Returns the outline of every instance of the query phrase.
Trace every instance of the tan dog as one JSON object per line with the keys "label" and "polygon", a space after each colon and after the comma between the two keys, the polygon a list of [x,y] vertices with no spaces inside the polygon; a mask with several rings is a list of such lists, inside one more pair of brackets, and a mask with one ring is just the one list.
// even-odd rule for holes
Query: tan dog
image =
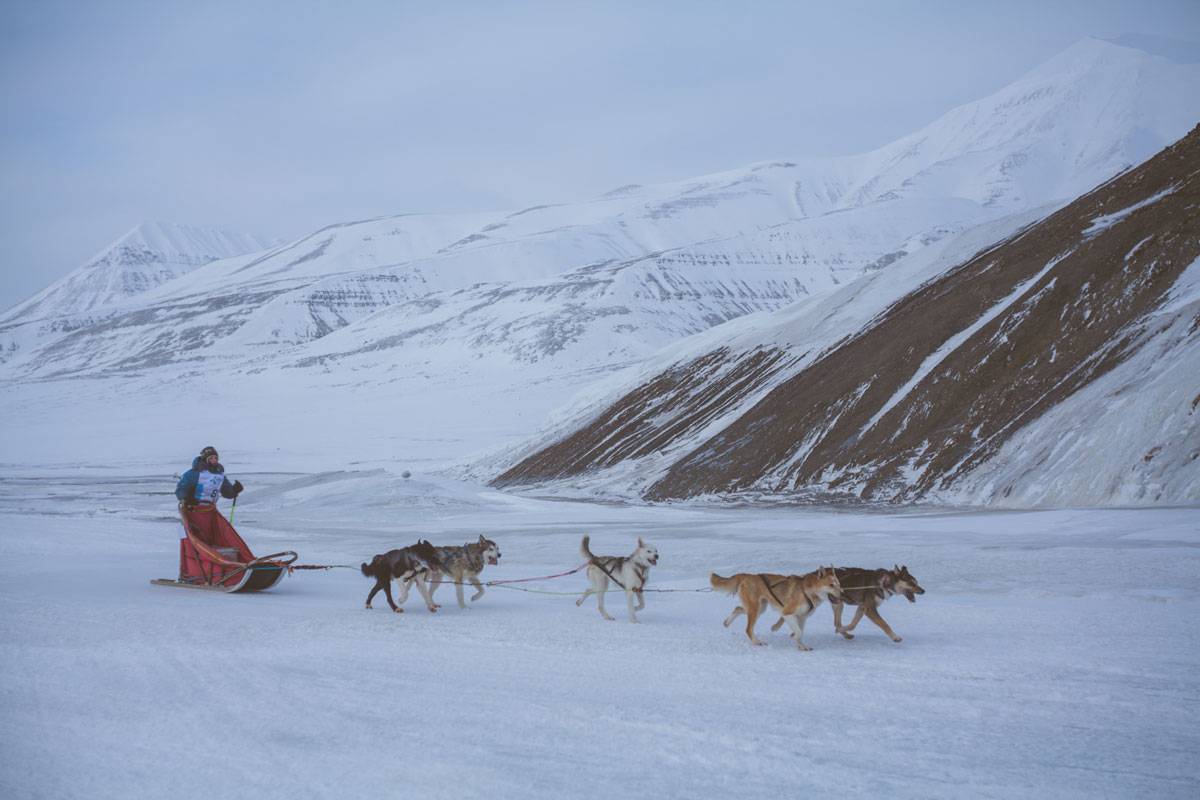
{"label": "tan dog", "polygon": [[[925,592],[905,566],[896,565],[892,570],[883,569],[869,570],[857,568],[836,568],[835,572],[843,589],[841,600],[831,599],[831,603],[836,631],[849,640],[855,638],[851,632],[865,615],[879,627],[895,642],[900,643],[903,639],[896,634],[878,612],[878,607],[887,599],[896,594],[902,594],[911,602],[915,603],[915,596]],[[843,627],[841,617],[844,603],[858,606],[855,615],[849,626]],[[776,631],[785,621],[782,617],[771,627]]]}
{"label": "tan dog", "polygon": [[755,636],[754,629],[758,616],[769,606],[776,608],[791,627],[798,648],[804,652],[812,649],[801,641],[806,620],[824,599],[839,599],[842,592],[833,567],[823,567],[804,575],[785,575],[765,573],[741,573],[725,578],[714,573],[709,576],[714,589],[732,594],[736,593],[741,602],[723,622],[726,628],[743,612],[747,617],[746,634],[754,645],[766,644]]}

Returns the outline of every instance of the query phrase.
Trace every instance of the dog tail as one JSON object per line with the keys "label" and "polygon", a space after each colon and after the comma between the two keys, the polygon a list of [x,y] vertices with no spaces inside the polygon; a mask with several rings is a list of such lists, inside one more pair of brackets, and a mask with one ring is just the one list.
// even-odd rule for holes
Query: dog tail
{"label": "dog tail", "polygon": [[739,587],[739,579],[735,576],[726,578],[714,573],[710,573],[710,583],[715,590],[732,594],[738,591]]}
{"label": "dog tail", "polygon": [[365,562],[361,564],[360,568],[363,575],[367,577],[376,577],[376,566],[380,557],[376,556],[369,564]]}
{"label": "dog tail", "polygon": [[581,542],[581,553],[588,562],[594,561],[595,557],[591,551],[589,546],[590,536],[588,535],[584,535]]}

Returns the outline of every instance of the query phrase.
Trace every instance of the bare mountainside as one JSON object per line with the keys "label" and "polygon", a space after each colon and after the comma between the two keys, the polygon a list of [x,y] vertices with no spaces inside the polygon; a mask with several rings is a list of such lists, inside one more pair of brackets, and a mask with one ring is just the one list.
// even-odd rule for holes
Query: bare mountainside
{"label": "bare mountainside", "polygon": [[[1194,502],[1200,485],[1200,408],[1200,127],[1162,153],[885,306],[866,325],[825,347],[778,346],[794,337],[769,327],[677,363],[596,413],[589,423],[506,470],[494,483],[508,485],[565,478],[624,464],[641,459],[654,465],[641,475],[643,496],[656,501],[714,493],[810,494],[899,501],[936,497],[997,502],[1047,500],[1046,486],[1068,478],[1058,472],[1063,448],[1075,453],[1068,466],[1097,489],[1074,498],[1150,502]],[[1075,402],[1079,414],[1059,414],[1056,429],[1038,429],[1036,421]],[[1121,377],[1099,401],[1085,391],[1113,374]],[[832,312],[828,303],[799,314],[800,320]],[[798,325],[796,317],[785,315],[781,327]],[[1040,443],[1021,438],[1036,428]],[[1001,452],[1019,468],[996,462]]]}

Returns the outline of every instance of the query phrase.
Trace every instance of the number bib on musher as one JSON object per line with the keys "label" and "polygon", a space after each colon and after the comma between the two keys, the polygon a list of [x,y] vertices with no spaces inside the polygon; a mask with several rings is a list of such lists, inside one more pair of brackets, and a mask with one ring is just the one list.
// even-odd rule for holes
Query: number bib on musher
{"label": "number bib on musher", "polygon": [[203,470],[199,473],[194,496],[197,501],[211,503],[215,505],[220,494],[220,490],[225,480],[224,474],[211,472]]}

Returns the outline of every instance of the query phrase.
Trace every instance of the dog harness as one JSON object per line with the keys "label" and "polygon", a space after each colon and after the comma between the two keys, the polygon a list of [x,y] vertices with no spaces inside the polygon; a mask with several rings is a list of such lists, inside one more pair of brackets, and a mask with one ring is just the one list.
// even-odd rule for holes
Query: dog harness
{"label": "dog harness", "polygon": [[[617,586],[626,591],[631,591],[627,587],[618,580],[610,569],[606,568],[604,564],[598,559],[593,559],[591,563],[603,571]],[[646,571],[635,562],[634,565],[634,573],[641,585],[633,588],[632,591],[639,594],[643,592],[644,588]],[[613,563],[620,563],[626,559],[616,559]]]}
{"label": "dog harness", "polygon": [[766,576],[761,574],[759,576],[772,597],[781,608],[785,607],[785,605],[781,599],[777,596],[771,583],[767,580]]}

